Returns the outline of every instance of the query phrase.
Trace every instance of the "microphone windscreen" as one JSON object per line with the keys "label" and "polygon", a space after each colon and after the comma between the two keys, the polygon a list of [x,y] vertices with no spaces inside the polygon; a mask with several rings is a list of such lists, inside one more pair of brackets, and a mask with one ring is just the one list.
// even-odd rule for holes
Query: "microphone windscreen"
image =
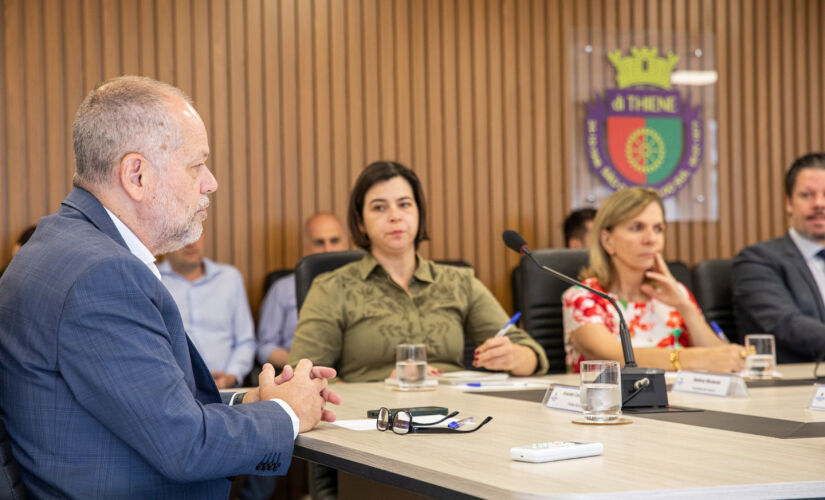
{"label": "microphone windscreen", "polygon": [[527,244],[523,237],[517,232],[509,229],[504,231],[502,236],[505,244],[507,247],[518,253],[522,253],[522,248],[526,246]]}

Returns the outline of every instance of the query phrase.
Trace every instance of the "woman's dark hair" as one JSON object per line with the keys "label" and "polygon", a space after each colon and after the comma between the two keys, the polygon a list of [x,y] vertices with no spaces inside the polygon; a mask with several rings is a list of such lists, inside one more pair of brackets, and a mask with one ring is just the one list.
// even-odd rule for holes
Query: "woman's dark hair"
{"label": "woman's dark hair", "polygon": [[371,187],[380,182],[384,182],[399,176],[406,180],[411,187],[419,213],[419,221],[417,233],[415,239],[415,246],[417,250],[420,242],[430,240],[426,229],[427,213],[425,196],[420,181],[414,171],[400,163],[389,161],[381,161],[369,164],[361,173],[355,183],[350,196],[348,215],[348,226],[353,243],[364,250],[369,250],[370,244],[368,237],[360,228],[363,223],[363,211],[366,193]]}

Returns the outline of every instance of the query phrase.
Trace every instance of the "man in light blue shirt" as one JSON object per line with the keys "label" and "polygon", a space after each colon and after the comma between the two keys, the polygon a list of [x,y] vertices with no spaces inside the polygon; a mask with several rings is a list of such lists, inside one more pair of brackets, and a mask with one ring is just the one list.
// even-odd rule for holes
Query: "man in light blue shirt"
{"label": "man in light blue shirt", "polygon": [[[278,280],[270,287],[262,303],[258,331],[257,359],[261,364],[269,362],[279,369],[286,364],[298,319],[297,303],[295,292],[295,277],[294,272]],[[307,220],[304,227],[303,244],[303,255],[307,255],[326,252],[343,251],[349,249],[349,243],[342,224],[337,217],[329,213],[316,213]]]}
{"label": "man in light blue shirt", "polygon": [[204,237],[177,251],[167,254],[164,262],[158,266],[164,283],[178,305],[186,332],[204,359],[219,389],[229,388],[240,384],[251,369],[255,350],[254,327],[246,292],[241,275],[237,269],[229,265],[216,263],[204,257]]}

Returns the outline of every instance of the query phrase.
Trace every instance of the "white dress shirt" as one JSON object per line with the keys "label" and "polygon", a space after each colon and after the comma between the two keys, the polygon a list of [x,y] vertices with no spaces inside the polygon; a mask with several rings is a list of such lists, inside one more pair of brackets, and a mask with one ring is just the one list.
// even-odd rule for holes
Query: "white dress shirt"
{"label": "white dress shirt", "polygon": [[[155,263],[155,258],[149,250],[139,239],[121,220],[105,207],[104,208],[110,217],[119,233],[126,243],[131,253],[141,260],[153,273],[160,281],[161,275]],[[298,417],[288,403],[280,399],[275,398],[270,400],[280,405],[289,416],[292,422],[294,439],[299,434],[300,423]]]}
{"label": "white dress shirt", "polygon": [[797,232],[792,227],[789,231],[789,235],[799,250],[803,257],[814,278],[820,293],[820,297],[825,301],[825,260],[817,255],[825,248],[821,244],[806,238]]}

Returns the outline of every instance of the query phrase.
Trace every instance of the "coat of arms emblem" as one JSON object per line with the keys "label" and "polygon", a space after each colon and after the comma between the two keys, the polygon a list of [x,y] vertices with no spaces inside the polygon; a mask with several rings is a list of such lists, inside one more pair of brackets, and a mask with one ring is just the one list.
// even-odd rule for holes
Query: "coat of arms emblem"
{"label": "coat of arms emblem", "polygon": [[661,58],[657,49],[632,47],[630,56],[623,57],[619,49],[607,55],[617,72],[617,88],[608,90],[587,106],[585,137],[588,160],[592,169],[614,190],[635,185],[656,188],[662,197],[672,196],[686,185],[691,176],[700,165],[702,160],[703,126],[701,118],[701,106],[691,106],[688,98],[671,89],[671,74],[680,57],[671,53]]}

